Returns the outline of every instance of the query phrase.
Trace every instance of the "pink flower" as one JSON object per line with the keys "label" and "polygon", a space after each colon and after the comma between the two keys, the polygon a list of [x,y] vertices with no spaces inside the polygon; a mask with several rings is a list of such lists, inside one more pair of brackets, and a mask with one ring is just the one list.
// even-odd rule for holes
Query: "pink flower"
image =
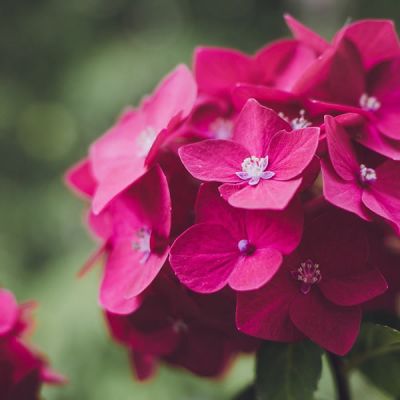
{"label": "pink flower", "polygon": [[381,61],[382,54],[376,55],[378,62],[373,63],[371,53],[362,54],[365,46],[358,46],[349,39],[347,34],[343,34],[335,45],[324,53],[304,74],[295,85],[294,92],[301,96],[305,96],[314,100],[314,106],[327,113],[338,112],[355,112],[363,116],[365,120],[365,127],[359,129],[357,140],[364,145],[390,158],[400,159],[399,109],[400,101],[400,50],[397,58]]}
{"label": "pink flower", "polygon": [[385,280],[377,269],[368,265],[368,244],[361,223],[349,214],[331,211],[313,220],[305,231],[302,243],[296,252],[288,257],[274,278],[262,288],[257,291],[238,293],[237,326],[243,332],[263,339],[290,342],[307,337],[322,347],[341,356],[350,350],[358,334],[361,318],[361,304],[385,291],[387,287]]}
{"label": "pink flower", "polygon": [[373,212],[391,222],[400,230],[400,179],[400,162],[388,160],[373,168],[361,160],[359,161],[355,152],[352,147],[350,139],[346,132],[332,117],[326,116],[326,131],[330,160],[322,160],[322,169],[324,185],[324,196],[328,201],[337,206],[352,212],[369,221]]}
{"label": "pink flower", "polygon": [[152,165],[160,147],[172,138],[174,129],[191,111],[195,100],[197,89],[191,73],[186,66],[180,65],[162,81],[152,96],[145,99],[138,110],[129,110],[122,115],[115,125],[91,146],[90,153],[90,161],[94,177],[98,184],[93,200],[93,211],[97,214],[116,196],[142,176]]}
{"label": "pink flower", "polygon": [[114,338],[130,350],[133,365],[138,379],[147,379],[153,375],[159,362],[163,361],[173,365],[181,366],[198,375],[208,377],[220,375],[226,368],[233,355],[242,350],[247,351],[255,349],[257,342],[243,336],[236,330],[234,320],[235,310],[233,293],[226,291],[210,296],[201,296],[189,291],[177,283],[173,276],[167,272],[159,277],[144,295],[141,306],[138,310],[131,314],[127,315],[106,314],[110,329]]}
{"label": "pink flower", "polygon": [[168,256],[169,249],[168,242],[171,225],[171,205],[167,181],[160,167],[155,166],[125,192],[119,196],[111,203],[106,211],[111,214],[111,235],[108,241],[109,251],[104,274],[100,290],[100,303],[106,309],[117,314],[128,314],[138,307],[137,296],[143,292],[156,277]]}
{"label": "pink flower", "polygon": [[233,141],[219,140],[208,140],[180,147],[179,154],[184,165],[195,178],[205,181],[213,181],[225,183],[219,189],[222,195],[232,206],[251,209],[272,209],[279,210],[285,208],[296,192],[302,181],[301,174],[311,161],[318,145],[319,133],[319,128],[307,128],[291,131],[289,124],[271,110],[261,106],[255,100],[249,99],[238,118],[234,128]]}
{"label": "pink flower", "polygon": [[65,177],[65,182],[68,187],[78,195],[84,198],[88,199],[92,198],[97,188],[97,184],[93,176],[92,168],[88,159],[85,159],[80,161],[74,165],[66,172]]}
{"label": "pink flower", "polygon": [[44,359],[29,348],[22,339],[22,335],[25,334],[30,324],[26,315],[29,310],[30,304],[18,305],[13,294],[6,289],[0,289],[0,389],[1,399],[8,400],[38,400],[40,389],[43,383],[50,383],[57,384],[64,383],[65,379],[48,368],[47,363]]}
{"label": "pink flower", "polygon": [[244,210],[231,207],[220,197],[216,185],[211,183],[202,185],[197,200],[197,224],[185,231],[174,243],[171,249],[170,262],[173,269],[181,282],[190,289],[200,293],[209,293],[218,291],[228,284],[232,289],[239,291],[257,289],[270,280],[275,274],[282,262],[282,254],[288,254],[297,246],[300,241],[302,230],[302,211],[299,204],[295,202],[284,211],[270,211]]}

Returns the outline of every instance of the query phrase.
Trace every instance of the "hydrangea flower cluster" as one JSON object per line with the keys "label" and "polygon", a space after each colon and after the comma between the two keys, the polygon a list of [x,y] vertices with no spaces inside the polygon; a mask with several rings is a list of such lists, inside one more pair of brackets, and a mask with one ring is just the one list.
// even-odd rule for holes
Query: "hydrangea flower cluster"
{"label": "hydrangea flower cluster", "polygon": [[14,296],[10,291],[0,288],[0,389],[1,399],[8,400],[38,400],[40,389],[43,383],[60,384],[64,382],[64,378],[51,370],[48,366],[46,360],[35,351],[28,347],[24,338],[29,330],[31,324],[29,318],[29,313],[34,304],[29,303],[18,305]]}
{"label": "hydrangea flower cluster", "polygon": [[128,349],[137,375],[141,380],[150,377],[160,361],[186,368],[201,376],[219,375],[237,353],[255,351],[260,340],[292,342],[308,339],[329,352],[339,355],[347,354],[357,339],[364,311],[379,309],[398,314],[400,252],[400,44],[392,22],[385,20],[365,20],[347,25],[329,42],[289,16],[285,16],[294,38],[275,41],[251,56],[232,49],[202,47],[195,50],[193,72],[183,64],[175,68],[141,104],[124,112],[113,127],[91,145],[88,156],[67,172],[67,184],[91,203],[86,222],[100,241],[99,248],[84,267],[85,272],[102,256],[106,259],[98,297],[113,337]]}

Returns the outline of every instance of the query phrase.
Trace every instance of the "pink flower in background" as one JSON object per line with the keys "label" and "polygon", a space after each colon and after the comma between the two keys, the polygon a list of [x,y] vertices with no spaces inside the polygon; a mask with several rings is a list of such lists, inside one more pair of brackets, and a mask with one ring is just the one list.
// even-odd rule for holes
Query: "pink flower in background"
{"label": "pink flower in background", "polygon": [[319,132],[318,128],[307,128],[291,131],[289,124],[271,110],[261,106],[254,100],[249,100],[246,104],[237,120],[234,130],[233,141],[219,140],[206,140],[199,143],[191,144],[182,147],[179,152],[182,162],[188,170],[195,178],[205,181],[213,181],[225,183],[219,189],[222,195],[232,206],[251,209],[284,209],[297,191],[302,181],[301,174],[313,158],[318,144]]}
{"label": "pink flower in background", "polygon": [[153,163],[159,149],[171,138],[176,127],[191,111],[195,101],[197,90],[191,73],[186,66],[180,65],[162,81],[152,96],[145,99],[138,110],[128,110],[120,118],[115,125],[91,146],[90,153],[90,160],[94,177],[98,184],[92,202],[93,211],[97,214],[116,196],[142,176]]}
{"label": "pink flower in background", "polygon": [[100,302],[105,309],[115,313],[126,314],[137,308],[137,296],[143,292],[157,276],[167,258],[169,249],[168,242],[171,226],[171,203],[167,181],[160,167],[155,166],[144,175],[130,188],[111,203],[108,211],[111,215],[111,236],[108,241],[110,247],[100,291]]}
{"label": "pink flower in background", "polygon": [[65,379],[61,376],[49,369],[47,363],[43,357],[37,354],[28,347],[23,339],[31,324],[27,316],[30,306],[29,304],[19,305],[11,292],[5,289],[0,289],[0,392],[2,400],[38,400],[40,389],[43,383],[59,384],[65,383]]}
{"label": "pink flower in background", "polygon": [[185,231],[174,243],[171,249],[170,262],[175,273],[183,284],[196,292],[205,293],[215,292],[228,285],[235,290],[252,290],[260,287],[271,279],[278,269],[282,261],[282,254],[288,254],[297,246],[300,240],[302,231],[302,211],[300,206],[296,201],[284,211],[267,211],[245,210],[233,208],[221,198],[218,192],[217,185],[209,183],[202,186],[198,195],[196,211],[197,224]]}
{"label": "pink flower in background", "polygon": [[298,250],[287,258],[282,267],[273,279],[262,288],[256,291],[238,293],[237,326],[243,332],[266,340],[293,341],[307,337],[322,347],[336,354],[344,355],[350,350],[358,334],[361,318],[361,304],[383,293],[388,287],[380,271],[368,264],[368,242],[362,225],[356,218],[344,213],[330,211],[313,220],[305,230],[303,239]]}
{"label": "pink flower in background", "polygon": [[400,230],[400,161],[388,160],[373,168],[358,159],[347,133],[331,116],[325,116],[329,159],[322,160],[322,169],[324,184],[324,197],[333,204],[346,210],[353,212],[362,218],[370,220],[373,212],[391,222]]}

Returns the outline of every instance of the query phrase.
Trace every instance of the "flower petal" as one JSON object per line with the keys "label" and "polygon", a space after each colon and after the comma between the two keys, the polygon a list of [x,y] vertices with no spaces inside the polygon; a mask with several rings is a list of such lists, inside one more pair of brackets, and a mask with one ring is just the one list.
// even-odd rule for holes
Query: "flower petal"
{"label": "flower petal", "polygon": [[293,35],[296,39],[312,48],[318,55],[324,52],[330,45],[326,40],[316,33],[309,28],[305,26],[298,21],[289,14],[285,14],[284,17],[285,21]]}
{"label": "flower petal", "polygon": [[87,198],[91,198],[95,191],[97,184],[93,176],[91,169],[90,161],[88,159],[84,159],[77,163],[68,170],[65,176],[65,181],[68,187],[69,187],[80,195],[82,195]]}
{"label": "flower petal", "polygon": [[333,167],[338,175],[343,179],[347,181],[354,181],[360,169],[359,163],[357,161],[356,155],[352,147],[351,141],[349,136],[343,127],[331,116],[327,115],[324,120],[328,146],[329,154]]}
{"label": "flower petal", "polygon": [[282,130],[291,130],[290,125],[280,117],[272,110],[262,106],[255,99],[249,99],[246,103],[238,117],[234,130],[233,136],[233,140],[239,143],[250,152],[252,156],[263,157],[267,155],[267,151],[268,145],[275,133]]}
{"label": "flower petal", "polygon": [[190,173],[196,178],[205,181],[230,182],[237,182],[241,180],[235,174],[241,170],[241,165],[244,159],[251,155],[242,145],[231,141],[223,140],[215,140],[211,139],[202,141],[197,143],[185,145],[179,149],[179,155],[183,164]]}
{"label": "flower petal", "polygon": [[236,323],[239,330],[249,335],[268,340],[290,342],[302,339],[303,335],[298,330],[291,321],[289,315],[289,308],[292,300],[296,293],[296,288],[292,282],[291,277],[284,273],[279,272],[267,285],[258,290],[249,292],[239,292],[237,296],[237,302]]}
{"label": "flower petal", "polygon": [[271,247],[272,248],[265,248],[257,249],[253,254],[246,256],[240,256],[228,280],[229,286],[236,291],[245,291],[257,289],[259,288],[269,281],[275,274],[281,265],[283,257],[279,251]]}
{"label": "flower petal", "polygon": [[362,199],[363,203],[372,211],[382,217],[394,223],[400,232],[400,162],[392,161],[390,160],[385,162],[376,169],[377,179],[368,189],[363,192]]}
{"label": "flower petal", "polygon": [[221,289],[226,285],[240,255],[237,245],[237,241],[231,237],[229,232],[223,227],[219,225],[207,223],[203,223],[192,226],[176,239],[171,249],[170,260],[171,265],[177,276],[182,283],[190,289],[200,293],[210,293],[215,292]]}
{"label": "flower petal", "polygon": [[199,91],[204,92],[210,95],[216,95],[218,96],[229,95],[230,90],[237,82],[252,82],[253,78],[252,69],[253,62],[250,57],[236,50],[208,47],[200,48],[196,49],[194,56],[194,68],[196,80],[199,87]]}
{"label": "flower petal", "polygon": [[267,168],[276,173],[275,180],[288,180],[300,175],[309,164],[313,158],[317,149],[319,140],[319,128],[305,128],[289,132],[281,131],[275,134],[271,141],[267,152],[270,158],[270,164]]}
{"label": "flower petal", "polygon": [[383,276],[378,269],[371,269],[366,271],[360,272],[353,275],[350,274],[343,278],[331,278],[326,280],[322,279],[319,286],[324,296],[334,303],[341,306],[351,306],[363,303],[385,292],[388,287],[386,282]]}
{"label": "flower petal", "polygon": [[299,330],[314,342],[329,351],[339,355],[345,355],[352,347],[358,335],[361,321],[361,310],[358,306],[350,307],[340,307],[329,302],[316,290],[313,287],[308,294],[299,293],[292,302],[290,308],[290,318]]}
{"label": "flower petal", "polygon": [[12,330],[14,326],[17,321],[19,314],[19,310],[18,305],[15,298],[13,294],[7,290],[3,289],[0,289],[0,307],[1,311],[0,316],[0,336],[4,335],[8,333]]}
{"label": "flower petal", "polygon": [[293,197],[300,186],[302,180],[301,178],[288,181],[279,181],[274,179],[266,180],[261,180],[258,185],[254,186],[247,185],[243,186],[233,186],[228,184],[222,185],[219,189],[222,196],[234,207],[250,209],[258,209],[281,210],[285,208]]}

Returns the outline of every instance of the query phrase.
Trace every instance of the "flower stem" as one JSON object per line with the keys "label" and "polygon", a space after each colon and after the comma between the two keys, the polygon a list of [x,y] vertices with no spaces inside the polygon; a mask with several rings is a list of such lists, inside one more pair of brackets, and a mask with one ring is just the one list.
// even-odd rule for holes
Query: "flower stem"
{"label": "flower stem", "polygon": [[349,386],[348,377],[346,372],[344,368],[344,363],[340,357],[331,353],[327,353],[331,368],[336,387],[337,395],[337,400],[351,400],[350,388]]}

